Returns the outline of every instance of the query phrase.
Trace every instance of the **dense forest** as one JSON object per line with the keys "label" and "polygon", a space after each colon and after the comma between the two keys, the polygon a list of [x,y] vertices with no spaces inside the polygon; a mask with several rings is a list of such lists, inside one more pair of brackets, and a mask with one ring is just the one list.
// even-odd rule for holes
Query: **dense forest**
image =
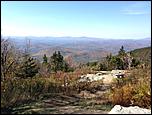
{"label": "dense forest", "polygon": [[107,57],[101,61],[89,62],[85,64],[81,64],[77,67],[71,66],[73,61],[67,60],[66,61],[60,51],[53,52],[53,55],[48,56],[47,57],[45,53],[43,57],[43,62],[41,62],[35,58],[32,57],[30,53],[30,47],[27,41],[26,47],[23,53],[21,50],[16,48],[14,44],[8,39],[1,39],[1,113],[11,113],[12,109],[23,104],[24,103],[28,103],[32,101],[42,100],[47,94],[53,95],[54,94],[63,94],[69,96],[73,96],[80,93],[80,92],[85,90],[92,91],[99,87],[99,85],[105,85],[101,82],[91,82],[82,83],[78,82],[79,76],[89,73],[93,73],[96,71],[126,70],[128,70],[130,74],[127,74],[125,78],[121,79],[115,79],[110,85],[110,90],[105,94],[104,99],[106,103],[113,105],[119,104],[124,106],[135,105],[146,108],[150,108],[151,106],[151,71],[151,47],[147,48],[139,49],[129,52],[126,52],[123,46],[119,49],[118,55],[107,55]]}

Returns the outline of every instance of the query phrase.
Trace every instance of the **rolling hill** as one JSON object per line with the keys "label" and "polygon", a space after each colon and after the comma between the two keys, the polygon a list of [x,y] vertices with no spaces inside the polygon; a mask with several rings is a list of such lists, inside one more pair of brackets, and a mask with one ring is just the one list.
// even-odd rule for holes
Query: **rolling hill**
{"label": "rolling hill", "polygon": [[45,54],[49,57],[56,51],[61,51],[61,54],[66,58],[71,57],[74,62],[79,63],[85,63],[89,61],[97,61],[107,56],[107,54],[111,53],[114,55],[116,55],[122,45],[123,45],[126,51],[129,51],[140,48],[145,47],[151,46],[151,39],[149,38],[137,39],[139,40],[131,39],[109,39],[99,38],[79,37],[37,37],[29,36],[27,37],[10,37],[17,47],[23,50],[25,49],[25,38],[30,39],[30,52],[32,55],[32,56],[42,60],[43,55]]}

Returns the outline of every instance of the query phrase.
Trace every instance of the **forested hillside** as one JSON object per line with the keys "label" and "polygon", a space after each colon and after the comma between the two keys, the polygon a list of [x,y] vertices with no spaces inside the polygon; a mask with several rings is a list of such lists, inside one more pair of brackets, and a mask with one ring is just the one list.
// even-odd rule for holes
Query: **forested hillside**
{"label": "forested hillside", "polygon": [[150,64],[151,62],[151,47],[146,47],[144,48],[136,49],[130,52],[132,55],[134,57],[138,59],[144,61],[142,62],[146,62]]}

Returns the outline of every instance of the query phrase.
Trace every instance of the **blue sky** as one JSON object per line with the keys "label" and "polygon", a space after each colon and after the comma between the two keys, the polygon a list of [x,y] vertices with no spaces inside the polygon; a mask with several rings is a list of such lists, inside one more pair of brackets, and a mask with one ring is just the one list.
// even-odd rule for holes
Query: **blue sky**
{"label": "blue sky", "polygon": [[2,1],[1,4],[1,31],[2,35],[7,36],[69,36],[78,37],[82,36],[91,37],[106,38],[110,38],[117,39],[115,38],[124,39],[136,39],[143,38],[151,36],[151,1],[118,1],[120,2],[112,1],[70,1],[44,1],[46,2],[40,1],[19,1],[21,2],[15,1]]}

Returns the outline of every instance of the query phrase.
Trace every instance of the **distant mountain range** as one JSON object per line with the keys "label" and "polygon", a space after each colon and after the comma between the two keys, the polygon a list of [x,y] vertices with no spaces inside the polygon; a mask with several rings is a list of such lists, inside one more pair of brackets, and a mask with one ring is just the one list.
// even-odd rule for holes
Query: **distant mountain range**
{"label": "distant mountain range", "polygon": [[89,61],[97,61],[107,56],[107,54],[111,53],[115,55],[116,55],[122,45],[123,45],[126,51],[130,51],[135,49],[140,48],[151,46],[151,38],[145,38],[136,40],[132,39],[106,39],[98,38],[80,37],[10,37],[11,39],[16,45],[18,47],[21,49],[25,49],[25,38],[28,39],[30,39],[30,49],[32,56],[42,60],[43,55],[46,54],[49,58],[53,53],[55,51],[61,51],[62,55],[66,58],[70,57],[71,58],[72,58],[74,62],[79,63],[85,63]]}

